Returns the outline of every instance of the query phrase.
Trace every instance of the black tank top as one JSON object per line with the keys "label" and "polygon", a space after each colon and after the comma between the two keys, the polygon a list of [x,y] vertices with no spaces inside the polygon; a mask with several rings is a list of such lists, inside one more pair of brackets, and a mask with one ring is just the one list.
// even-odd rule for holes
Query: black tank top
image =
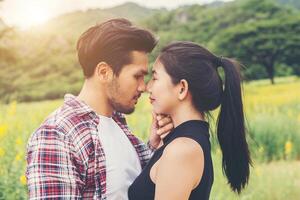
{"label": "black tank top", "polygon": [[147,165],[146,165],[141,174],[140,174],[129,188],[128,193],[129,200],[154,200],[155,194],[155,185],[152,181],[150,177],[150,171],[152,167],[156,162],[161,157],[166,146],[175,139],[179,137],[185,137],[190,138],[194,140],[199,143],[202,148],[204,155],[204,169],[203,174],[201,180],[199,184],[196,188],[192,190],[188,200],[208,200],[210,193],[213,181],[213,168],[211,156],[211,150],[209,138],[209,123],[199,120],[191,120],[183,123],[178,126],[170,133],[163,139],[163,146],[156,150],[154,154]]}

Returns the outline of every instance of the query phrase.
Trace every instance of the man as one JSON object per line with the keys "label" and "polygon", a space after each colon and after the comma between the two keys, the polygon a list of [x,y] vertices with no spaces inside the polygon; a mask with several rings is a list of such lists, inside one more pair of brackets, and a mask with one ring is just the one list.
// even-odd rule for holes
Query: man
{"label": "man", "polygon": [[83,199],[120,200],[127,199],[127,189],[137,176],[150,158],[151,151],[149,147],[156,148],[161,141],[160,135],[168,133],[173,127],[170,118],[161,116],[159,121],[154,117],[148,146],[144,144],[132,134],[128,128],[123,114],[128,114],[133,112],[138,99],[146,89],[144,77],[147,73],[148,59],[147,55],[155,46],[157,41],[149,31],[135,27],[127,19],[113,19],[90,28],[80,37],[77,45],[78,57],[86,80],[78,97],[68,94],[64,98],[64,104],[47,118],[45,122],[32,134],[27,147],[27,169],[26,173],[29,193],[29,197],[33,199],[50,198]]}

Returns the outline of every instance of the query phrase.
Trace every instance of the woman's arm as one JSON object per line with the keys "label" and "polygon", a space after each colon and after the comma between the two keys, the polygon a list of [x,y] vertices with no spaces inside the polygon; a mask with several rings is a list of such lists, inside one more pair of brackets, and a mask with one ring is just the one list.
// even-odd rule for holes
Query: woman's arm
{"label": "woman's arm", "polygon": [[189,138],[181,137],[183,138],[178,138],[171,142],[166,148],[158,164],[155,178],[156,188],[155,196],[155,200],[187,200],[189,197],[191,192],[200,182],[203,173],[204,165],[204,156],[203,151],[200,145],[195,141]]}

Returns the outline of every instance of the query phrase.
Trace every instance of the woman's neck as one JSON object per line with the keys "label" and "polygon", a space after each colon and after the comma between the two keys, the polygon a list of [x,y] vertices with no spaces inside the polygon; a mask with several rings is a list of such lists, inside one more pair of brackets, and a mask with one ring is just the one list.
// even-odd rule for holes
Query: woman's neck
{"label": "woman's neck", "polygon": [[179,108],[178,108],[172,113],[170,115],[172,119],[174,126],[175,127],[176,127],[184,122],[192,120],[200,120],[205,121],[205,117],[204,114],[201,113],[192,107],[190,106],[183,106]]}

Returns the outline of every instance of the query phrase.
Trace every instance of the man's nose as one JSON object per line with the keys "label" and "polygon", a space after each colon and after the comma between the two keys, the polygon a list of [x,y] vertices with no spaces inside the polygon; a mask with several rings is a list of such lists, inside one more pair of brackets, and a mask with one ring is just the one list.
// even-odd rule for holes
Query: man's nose
{"label": "man's nose", "polygon": [[140,92],[145,92],[147,88],[145,81],[144,80],[142,81],[141,82],[138,89]]}

